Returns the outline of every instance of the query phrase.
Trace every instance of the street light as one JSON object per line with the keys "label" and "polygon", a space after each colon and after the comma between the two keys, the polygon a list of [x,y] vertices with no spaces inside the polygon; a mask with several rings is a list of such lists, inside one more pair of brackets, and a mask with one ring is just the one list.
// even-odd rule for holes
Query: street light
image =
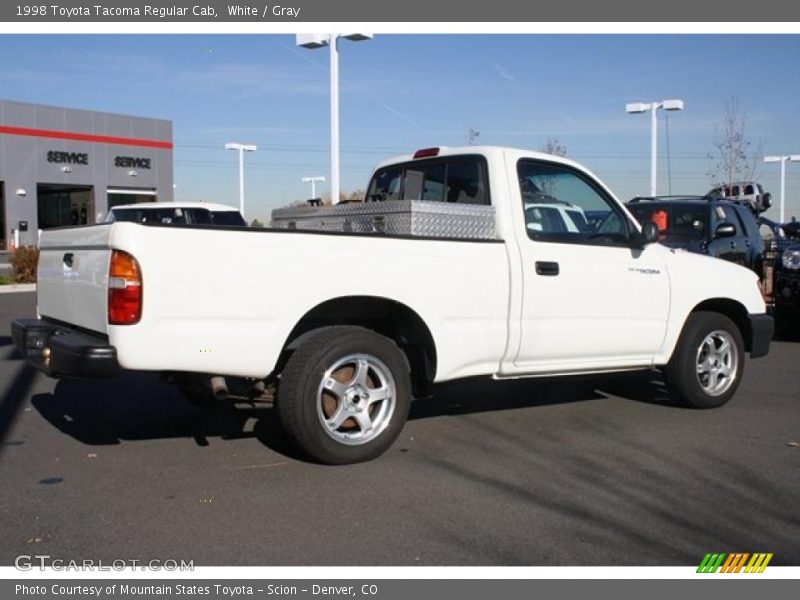
{"label": "street light", "polygon": [[256,145],[249,145],[237,143],[226,143],[224,147],[227,150],[236,150],[239,154],[239,188],[240,212],[244,217],[244,152],[254,152],[258,149]]}
{"label": "street light", "polygon": [[330,47],[330,102],[331,156],[331,201],[333,205],[339,203],[339,122],[338,61],[338,41],[340,37],[353,41],[362,41],[372,39],[372,34],[355,33],[351,34],[332,34],[296,34],[296,45],[309,49],[321,48],[326,46]]}
{"label": "street light", "polygon": [[310,182],[312,191],[311,194],[311,198],[313,199],[317,198],[316,191],[316,182],[325,182],[325,176],[314,176],[312,177],[302,177],[301,180],[302,182],[306,183]]}
{"label": "street light", "polygon": [[785,168],[786,162],[793,162],[800,161],[800,155],[785,155],[781,156],[766,156],[763,161],[768,163],[777,162],[781,162],[781,185],[780,208],[780,222],[785,223]]}
{"label": "street light", "polygon": [[641,113],[651,110],[651,188],[650,192],[651,196],[657,196],[657,109],[663,109],[669,111],[678,111],[683,110],[684,106],[683,100],[677,99],[673,99],[647,103],[638,102],[626,104],[626,112],[630,114]]}

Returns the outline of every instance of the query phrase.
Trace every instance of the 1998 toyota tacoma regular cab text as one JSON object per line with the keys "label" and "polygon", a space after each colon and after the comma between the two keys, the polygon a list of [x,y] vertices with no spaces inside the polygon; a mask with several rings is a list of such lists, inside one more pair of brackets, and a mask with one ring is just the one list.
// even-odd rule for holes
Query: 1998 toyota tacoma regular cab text
{"label": "1998 toyota tacoma regular cab text", "polygon": [[432,383],[480,375],[498,379],[561,374],[579,374],[661,368],[673,396],[698,409],[720,406],[730,399],[741,380],[746,353],[755,358],[767,354],[773,329],[754,273],[735,264],[654,244],[659,234],[652,222],[642,226],[595,176],[575,162],[545,154],[498,147],[428,148],[378,166],[363,203],[274,214],[275,225],[269,229],[145,225],[123,222],[43,232],[38,277],[38,319],[17,320],[12,327],[15,344],[28,361],[52,376],[108,377],[124,369],[163,372],[197,395],[225,389],[226,381],[277,382],[276,409],[287,433],[311,458],[326,463],[352,463],[377,457],[395,441],[406,419],[412,395]]}

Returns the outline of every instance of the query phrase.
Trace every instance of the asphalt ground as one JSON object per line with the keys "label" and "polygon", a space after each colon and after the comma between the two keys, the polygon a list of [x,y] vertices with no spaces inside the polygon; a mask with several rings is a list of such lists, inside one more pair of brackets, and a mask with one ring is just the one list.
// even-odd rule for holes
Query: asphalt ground
{"label": "asphalt ground", "polygon": [[63,559],[185,559],[200,565],[697,565],[706,552],[773,552],[773,565],[800,565],[800,342],[775,342],[768,357],[748,362],[738,396],[721,409],[698,411],[675,406],[653,373],[501,382],[470,380],[438,386],[434,399],[416,401],[400,439],[382,458],[366,464],[331,468],[305,462],[286,441],[270,405],[222,405],[209,412],[196,409],[154,374],[130,374],[113,381],[52,380],[25,368],[10,343],[9,318],[34,315],[34,294],[0,295],[0,565],[10,565],[19,554],[44,554]]}

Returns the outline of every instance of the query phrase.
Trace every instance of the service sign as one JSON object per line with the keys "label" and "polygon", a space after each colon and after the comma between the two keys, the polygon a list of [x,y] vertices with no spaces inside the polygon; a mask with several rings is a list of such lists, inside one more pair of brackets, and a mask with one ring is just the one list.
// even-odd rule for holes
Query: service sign
{"label": "service sign", "polygon": [[46,156],[47,162],[54,163],[61,163],[71,165],[73,164],[78,165],[89,165],[89,156],[87,153],[83,153],[59,151],[48,151]]}
{"label": "service sign", "polygon": [[151,169],[151,159],[147,158],[124,156],[115,156],[114,163],[115,167],[141,169]]}

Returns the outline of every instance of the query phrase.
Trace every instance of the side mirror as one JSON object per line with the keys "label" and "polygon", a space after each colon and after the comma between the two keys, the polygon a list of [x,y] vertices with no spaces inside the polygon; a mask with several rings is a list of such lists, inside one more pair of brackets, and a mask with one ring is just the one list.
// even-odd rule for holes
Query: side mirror
{"label": "side mirror", "polygon": [[714,238],[717,239],[732,237],[736,235],[736,229],[734,225],[729,223],[723,223],[718,225],[714,233]]}
{"label": "side mirror", "polygon": [[641,232],[634,232],[633,236],[632,236],[635,248],[642,248],[647,245],[657,242],[659,239],[660,235],[658,227],[651,221],[646,221],[641,228]]}

